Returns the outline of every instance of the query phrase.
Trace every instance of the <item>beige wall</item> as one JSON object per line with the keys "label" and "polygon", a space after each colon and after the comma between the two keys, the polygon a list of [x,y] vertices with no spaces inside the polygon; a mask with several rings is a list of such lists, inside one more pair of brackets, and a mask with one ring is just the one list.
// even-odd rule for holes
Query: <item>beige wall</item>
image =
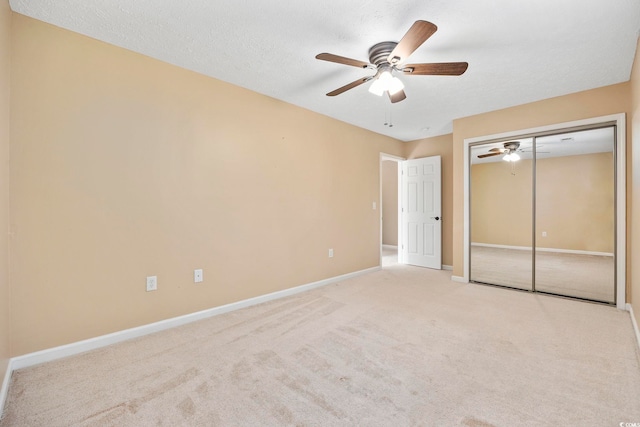
{"label": "beige wall", "polygon": [[[17,355],[110,332],[377,265],[379,232],[377,212],[370,209],[378,194],[379,151],[414,159],[439,154],[443,160],[443,264],[454,266],[454,275],[462,275],[463,179],[462,145],[463,139],[633,110],[629,127],[640,125],[640,68],[637,57],[631,82],[597,89],[456,120],[453,134],[403,144],[257,94],[17,15],[13,16],[12,111],[11,216],[13,229],[11,299],[7,283],[8,238],[5,232],[0,246],[0,369],[10,353],[7,314],[11,311],[11,355]],[[0,11],[1,62],[0,67],[0,164],[4,178],[0,182],[0,222],[7,224],[7,191],[10,18],[6,0]],[[634,167],[629,200],[640,210],[640,168]],[[634,271],[632,291],[636,316],[640,316],[640,273]],[[144,292],[144,277],[153,273],[159,276],[159,291]],[[205,283],[196,286],[192,283],[192,268],[205,268]],[[640,248],[640,226],[634,218],[632,245]],[[636,250],[627,266],[640,265],[640,251]],[[635,149],[633,163],[640,164],[640,149]],[[335,248],[335,258],[327,259],[327,248]]]}
{"label": "beige wall", "polygon": [[634,266],[631,274],[632,294],[632,305],[637,323],[640,325],[640,47],[637,48],[631,78],[631,112],[629,120],[633,130],[632,140],[630,145],[632,145],[632,167],[628,174],[632,176],[631,201],[633,214],[631,217],[631,242],[633,250],[630,264]]}
{"label": "beige wall", "polygon": [[404,144],[404,157],[408,159],[413,159],[441,155],[442,177],[442,261],[444,265],[453,266],[453,159],[453,134],[445,135],[408,142]]}
{"label": "beige wall", "polygon": [[470,212],[471,226],[471,243],[480,243],[513,246],[532,246],[532,160],[522,160],[515,163],[509,163],[504,161],[476,164],[471,167],[471,208]]}
{"label": "beige wall", "polygon": [[[531,103],[505,109],[453,120],[453,155],[454,159],[453,166],[454,193],[453,210],[453,257],[454,275],[463,276],[464,182],[463,184],[464,164],[463,144],[465,139],[508,132],[618,113],[630,113],[630,83],[627,82]],[[630,277],[631,265],[630,261],[631,251],[630,242],[627,244],[627,276]],[[631,162],[630,143],[628,149],[628,168]],[[630,295],[630,280],[627,280],[627,295]],[[627,126],[627,135],[631,136],[629,120]],[[628,205],[627,218],[631,218],[631,209]],[[628,189],[630,189],[630,180],[628,180]]]}
{"label": "beige wall", "polygon": [[[538,159],[536,163],[536,247],[549,248],[614,253],[614,165],[613,152]],[[532,160],[522,160],[514,164],[501,161],[473,165],[471,169],[471,242],[516,246],[531,246]]]}
{"label": "beige wall", "polygon": [[387,160],[382,162],[382,212],[383,216],[382,229],[382,240],[383,244],[397,246],[398,244],[398,163],[395,161]]}
{"label": "beige wall", "polygon": [[[379,212],[371,207],[379,197],[379,152],[401,155],[401,143],[330,118],[15,14],[13,22],[14,45],[12,115],[11,213],[14,236],[12,289],[12,354],[18,355],[140,325],[379,265]],[[146,275],[158,275],[158,291],[146,293],[144,281]],[[204,268],[204,284],[192,284],[193,268]],[[328,248],[334,248],[335,258],[328,259]]]}
{"label": "beige wall", "polygon": [[9,216],[9,149],[10,100],[10,71],[11,49],[11,12],[7,0],[0,0],[0,7],[0,384],[2,384],[10,355],[10,299],[9,276],[9,238],[8,234]]}

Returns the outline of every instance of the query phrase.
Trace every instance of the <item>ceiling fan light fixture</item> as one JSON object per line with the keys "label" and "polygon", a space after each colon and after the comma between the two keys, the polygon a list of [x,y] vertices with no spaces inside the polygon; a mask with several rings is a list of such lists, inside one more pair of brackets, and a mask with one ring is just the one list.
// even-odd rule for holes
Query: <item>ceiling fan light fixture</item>
{"label": "ceiling fan light fixture", "polygon": [[376,95],[381,96],[388,91],[392,95],[396,94],[404,89],[404,85],[400,79],[396,77],[392,76],[391,72],[387,70],[383,70],[380,74],[372,83],[369,88],[369,92],[370,92]]}
{"label": "ceiling fan light fixture", "polygon": [[513,153],[507,153],[503,158],[504,161],[510,162],[514,162],[520,160],[520,156],[516,153],[515,152]]}
{"label": "ceiling fan light fixture", "polygon": [[387,67],[381,71],[378,76],[373,82],[369,88],[369,92],[379,96],[383,96],[384,92],[388,91],[394,78],[391,74],[388,67]]}
{"label": "ceiling fan light fixture", "polygon": [[400,79],[396,77],[392,77],[388,85],[388,89],[387,89],[391,95],[395,95],[396,94],[404,89],[404,85]]}
{"label": "ceiling fan light fixture", "polygon": [[378,96],[382,96],[386,90],[383,82],[379,79],[375,79],[368,89],[370,93],[374,94]]}

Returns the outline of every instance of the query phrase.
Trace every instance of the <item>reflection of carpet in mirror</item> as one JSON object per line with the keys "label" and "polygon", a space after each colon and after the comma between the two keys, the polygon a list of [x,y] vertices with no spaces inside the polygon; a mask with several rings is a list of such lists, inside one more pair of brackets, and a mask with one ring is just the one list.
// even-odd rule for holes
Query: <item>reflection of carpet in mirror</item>
{"label": "reflection of carpet in mirror", "polygon": [[[557,294],[608,302],[614,302],[614,257],[608,256],[573,254],[538,251],[536,261],[536,290]],[[471,264],[470,277],[472,281],[501,285],[523,289],[531,289],[532,265],[530,250],[519,250],[478,246],[472,245],[471,250]]]}

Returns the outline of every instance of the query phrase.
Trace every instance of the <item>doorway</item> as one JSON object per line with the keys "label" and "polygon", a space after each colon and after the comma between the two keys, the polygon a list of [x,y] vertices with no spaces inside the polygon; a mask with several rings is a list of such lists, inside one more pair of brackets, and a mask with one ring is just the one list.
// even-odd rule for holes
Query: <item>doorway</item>
{"label": "doorway", "polygon": [[[546,128],[475,140],[465,140],[466,197],[465,204],[465,280],[612,304],[624,308],[624,219],[624,168],[624,115],[617,115]],[[515,161],[511,161],[510,154],[515,154]]]}
{"label": "doorway", "polygon": [[442,269],[442,183],[441,156],[432,156],[409,160],[385,154],[380,154],[380,265],[407,264],[435,269]]}
{"label": "doorway", "polygon": [[380,267],[388,267],[399,263],[398,245],[400,232],[399,227],[400,209],[400,184],[401,162],[405,160],[404,158],[381,153],[380,158],[380,262]]}

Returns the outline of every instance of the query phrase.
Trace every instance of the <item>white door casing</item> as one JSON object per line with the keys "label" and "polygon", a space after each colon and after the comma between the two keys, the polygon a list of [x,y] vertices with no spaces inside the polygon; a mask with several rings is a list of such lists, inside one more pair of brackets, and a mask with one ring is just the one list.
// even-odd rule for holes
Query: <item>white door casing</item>
{"label": "white door casing", "polygon": [[441,196],[441,156],[426,157],[402,162],[402,213],[402,262],[408,264],[436,269],[442,269],[442,247],[441,243],[442,227]]}

